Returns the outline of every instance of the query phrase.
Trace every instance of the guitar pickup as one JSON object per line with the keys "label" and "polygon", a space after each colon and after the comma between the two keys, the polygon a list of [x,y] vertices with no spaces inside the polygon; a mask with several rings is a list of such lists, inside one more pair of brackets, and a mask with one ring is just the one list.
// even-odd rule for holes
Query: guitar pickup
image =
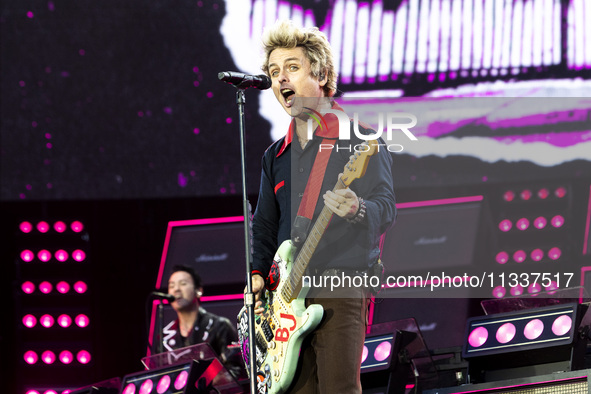
{"label": "guitar pickup", "polygon": [[264,320],[261,325],[261,328],[264,334],[267,341],[268,342],[272,340],[274,336],[268,320]]}

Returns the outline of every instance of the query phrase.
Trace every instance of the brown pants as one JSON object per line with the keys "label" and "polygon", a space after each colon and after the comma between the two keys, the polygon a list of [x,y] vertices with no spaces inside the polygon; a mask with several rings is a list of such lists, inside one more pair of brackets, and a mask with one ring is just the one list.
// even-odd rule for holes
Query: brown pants
{"label": "brown pants", "polygon": [[[330,294],[330,298],[322,298],[322,292],[311,298],[306,299],[306,306],[313,304],[321,304],[324,309],[324,316],[317,329],[304,340],[294,381],[289,392],[301,394],[361,394],[360,372],[361,360],[365,337],[369,300],[366,290],[361,288],[348,288],[331,291],[325,290],[325,294]],[[349,298],[338,298],[339,294]]]}

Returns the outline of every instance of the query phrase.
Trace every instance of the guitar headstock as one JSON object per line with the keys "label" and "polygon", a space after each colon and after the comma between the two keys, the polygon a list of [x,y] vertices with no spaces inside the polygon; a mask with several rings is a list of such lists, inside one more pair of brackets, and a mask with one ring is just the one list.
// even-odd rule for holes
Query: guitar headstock
{"label": "guitar headstock", "polygon": [[365,141],[361,144],[355,146],[356,150],[345,167],[341,180],[345,186],[349,186],[354,180],[363,177],[367,169],[369,162],[369,158],[378,151],[378,141],[374,139],[374,140]]}

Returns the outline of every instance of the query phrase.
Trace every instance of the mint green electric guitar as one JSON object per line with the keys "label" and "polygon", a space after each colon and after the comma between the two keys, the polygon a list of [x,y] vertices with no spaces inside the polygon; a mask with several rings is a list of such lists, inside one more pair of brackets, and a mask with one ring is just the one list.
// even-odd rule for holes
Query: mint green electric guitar
{"label": "mint green electric guitar", "polygon": [[[274,291],[265,291],[264,300],[265,312],[255,317],[255,330],[257,385],[257,392],[273,394],[286,392],[293,380],[303,339],[318,326],[323,316],[323,306],[315,304],[305,307],[305,297],[308,289],[302,286],[302,278],[312,256],[332,217],[333,213],[325,206],[321,212],[296,258],[292,261],[292,241],[286,241],[281,244],[274,258],[279,270],[279,284]],[[369,159],[377,150],[377,142],[372,140],[361,145],[359,151],[352,155],[333,191],[347,188],[354,180],[362,177],[365,173]],[[249,366],[248,312],[245,306],[238,315],[238,331],[244,363]]]}

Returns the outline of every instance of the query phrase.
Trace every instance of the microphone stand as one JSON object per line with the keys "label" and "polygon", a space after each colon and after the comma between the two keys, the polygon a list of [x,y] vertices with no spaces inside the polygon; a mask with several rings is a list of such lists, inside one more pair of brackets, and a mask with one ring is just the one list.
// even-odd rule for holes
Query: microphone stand
{"label": "microphone stand", "polygon": [[245,91],[238,85],[237,87],[236,102],[238,106],[239,116],[240,145],[241,153],[242,190],[243,196],[244,230],[245,238],[246,270],[247,275],[246,282],[245,307],[247,308],[248,314],[249,367],[250,385],[250,393],[256,393],[257,380],[256,371],[256,358],[255,329],[254,322],[255,318],[254,309],[254,295],[252,291],[251,247],[250,237],[251,231],[251,225],[250,204],[248,200],[246,177],[245,131],[245,116],[244,112],[245,96]]}

